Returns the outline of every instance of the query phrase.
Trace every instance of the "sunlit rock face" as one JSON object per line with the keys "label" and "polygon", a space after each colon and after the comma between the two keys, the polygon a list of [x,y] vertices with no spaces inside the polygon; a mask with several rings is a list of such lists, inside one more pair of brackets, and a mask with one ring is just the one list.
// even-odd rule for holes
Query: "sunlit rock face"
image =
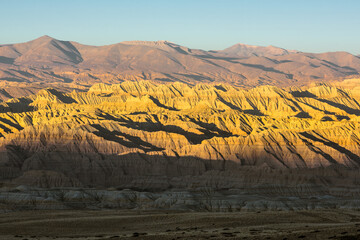
{"label": "sunlit rock face", "polygon": [[225,84],[199,84],[192,86],[182,83],[157,84],[150,81],[126,82],[114,85],[96,84],[87,91],[66,93],[50,88],[40,90],[37,94],[9,100],[0,104],[0,177],[2,182],[36,185],[44,187],[61,186],[107,186],[140,187],[159,189],[213,184],[227,188],[265,183],[284,184],[312,183],[325,184],[356,184],[356,172],[360,165],[360,134],[359,130],[360,110],[359,88],[352,86],[360,81],[353,79],[335,85],[315,84],[305,87],[280,88],[273,86],[262,86],[246,90]]}

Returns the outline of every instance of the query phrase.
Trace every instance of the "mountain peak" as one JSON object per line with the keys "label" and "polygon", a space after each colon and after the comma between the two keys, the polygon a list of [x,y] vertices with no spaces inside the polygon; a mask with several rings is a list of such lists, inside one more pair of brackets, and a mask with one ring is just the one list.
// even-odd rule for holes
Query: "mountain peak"
{"label": "mountain peak", "polygon": [[290,53],[294,53],[299,51],[289,50],[288,50],[271,45],[267,46],[263,46],[249,45],[241,43],[237,43],[237,44],[223,50],[217,52],[223,53],[230,56],[244,57],[259,56],[275,56],[286,55]]}
{"label": "mountain peak", "polygon": [[165,40],[151,41],[145,41],[135,40],[133,41],[125,41],[121,42],[121,44],[136,45],[154,46],[158,46],[170,44],[175,44],[173,43]]}
{"label": "mountain peak", "polygon": [[[239,46],[251,48],[264,48],[264,46],[253,45],[241,43],[237,43],[233,45],[230,47]],[[270,44],[269,48],[271,46]]]}
{"label": "mountain peak", "polygon": [[54,38],[48,35],[44,35],[38,38],[36,39],[54,39]]}
{"label": "mountain peak", "polygon": [[47,35],[44,35],[40,37],[30,41],[28,42],[45,42],[53,40],[58,40],[54,38]]}

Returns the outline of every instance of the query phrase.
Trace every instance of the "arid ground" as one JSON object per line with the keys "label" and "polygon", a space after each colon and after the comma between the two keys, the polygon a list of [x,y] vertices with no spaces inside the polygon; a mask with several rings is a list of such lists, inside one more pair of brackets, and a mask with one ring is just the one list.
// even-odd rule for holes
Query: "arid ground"
{"label": "arid ground", "polygon": [[90,46],[45,36],[26,43],[0,45],[0,239],[193,239],[360,239],[360,71],[360,57],[345,52],[309,53],[283,49],[271,46],[261,47],[238,44],[224,50],[210,51],[191,49],[166,41],[134,41],[102,46]]}
{"label": "arid ground", "polygon": [[83,210],[79,211],[31,211],[4,213],[0,215],[0,239],[120,239],[249,239],[360,239],[360,211],[338,210],[331,210],[260,212],[223,213],[191,212],[169,212],[109,211],[104,210],[100,211]]}

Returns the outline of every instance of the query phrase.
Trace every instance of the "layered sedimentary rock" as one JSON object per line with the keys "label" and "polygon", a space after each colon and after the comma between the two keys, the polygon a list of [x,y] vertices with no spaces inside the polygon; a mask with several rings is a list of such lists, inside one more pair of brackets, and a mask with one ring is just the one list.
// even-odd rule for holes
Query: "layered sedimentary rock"
{"label": "layered sedimentary rock", "polygon": [[360,110],[360,97],[357,78],[333,85],[315,84],[305,87],[280,88],[273,86],[261,86],[247,90],[225,84],[198,84],[193,86],[182,83],[159,84],[148,81],[128,82],[112,85],[98,84],[93,86],[86,92],[75,91],[68,93],[49,88],[41,90],[36,94],[3,102],[0,106],[0,176],[2,182],[35,185],[43,187],[64,186],[117,186],[150,189],[165,189],[173,187],[215,186],[223,188],[241,187],[267,183],[284,185],[289,184],[310,184],[352,186],[358,184],[358,169],[360,165],[360,134],[359,130]]}

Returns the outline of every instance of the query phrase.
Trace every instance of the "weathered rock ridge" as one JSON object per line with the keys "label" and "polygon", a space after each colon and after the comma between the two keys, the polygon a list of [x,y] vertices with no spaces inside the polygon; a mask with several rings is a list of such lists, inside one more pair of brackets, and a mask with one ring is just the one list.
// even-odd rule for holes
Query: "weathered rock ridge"
{"label": "weathered rock ridge", "polygon": [[50,187],[71,186],[111,186],[132,187],[143,189],[165,189],[175,187],[215,186],[221,188],[245,187],[267,183],[282,185],[297,184],[310,184],[352,186],[358,184],[358,171],[360,164],[360,134],[359,130],[360,110],[360,91],[358,78],[331,85],[325,84],[314,84],[307,87],[280,88],[273,86],[261,86],[247,90],[224,84],[199,84],[192,86],[182,83],[159,84],[148,81],[128,82],[112,85],[98,84],[91,87],[88,92],[77,92],[65,93],[49,88],[40,90],[37,94],[9,100],[0,104],[0,177],[2,182]]}

